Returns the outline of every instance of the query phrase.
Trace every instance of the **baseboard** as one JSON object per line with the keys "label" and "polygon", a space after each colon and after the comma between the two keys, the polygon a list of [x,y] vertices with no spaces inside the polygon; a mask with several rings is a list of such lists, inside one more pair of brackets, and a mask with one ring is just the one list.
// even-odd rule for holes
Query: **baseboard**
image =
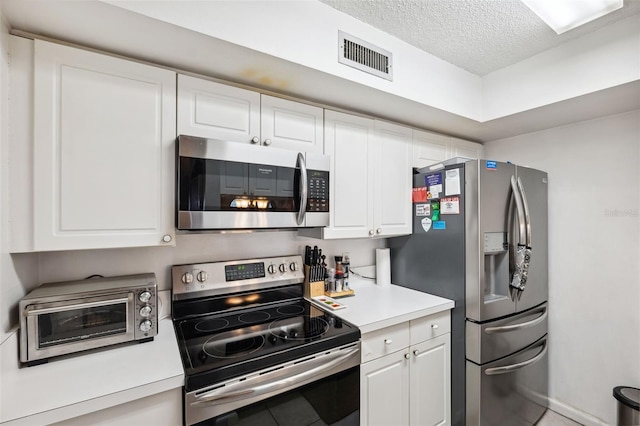
{"label": "baseboard", "polygon": [[601,419],[591,415],[565,403],[551,398],[549,398],[549,409],[559,414],[568,418],[585,426],[610,426],[610,424]]}

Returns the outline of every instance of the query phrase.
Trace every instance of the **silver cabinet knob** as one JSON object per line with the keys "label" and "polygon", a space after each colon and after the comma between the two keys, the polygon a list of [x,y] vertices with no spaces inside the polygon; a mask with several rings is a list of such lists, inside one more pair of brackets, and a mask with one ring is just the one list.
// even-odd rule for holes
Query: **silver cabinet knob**
{"label": "silver cabinet knob", "polygon": [[265,139],[263,143],[263,144],[267,146],[271,145],[272,141],[269,139]]}
{"label": "silver cabinet knob", "polygon": [[377,228],[376,231],[377,234],[380,234],[381,232],[381,228]]}
{"label": "silver cabinet knob", "polygon": [[162,241],[166,243],[168,243],[172,241],[172,236],[168,234],[166,234],[162,237]]}
{"label": "silver cabinet knob", "polygon": [[258,144],[260,141],[258,137],[256,136],[254,136],[251,140],[250,142],[253,144]]}
{"label": "silver cabinet knob", "polygon": [[439,328],[438,324],[432,324],[431,327],[434,331],[435,330]]}
{"label": "silver cabinet knob", "polygon": [[409,358],[410,360],[410,355],[409,353],[405,353],[404,356],[404,358],[408,360]]}
{"label": "silver cabinet knob", "polygon": [[392,340],[390,339],[385,339],[384,342],[386,345],[390,345],[392,342]]}
{"label": "silver cabinet knob", "polygon": [[419,350],[414,350],[413,353],[414,356],[418,356],[419,354]]}
{"label": "silver cabinet knob", "polygon": [[374,235],[374,232],[371,228],[368,232],[368,233],[370,236]]}

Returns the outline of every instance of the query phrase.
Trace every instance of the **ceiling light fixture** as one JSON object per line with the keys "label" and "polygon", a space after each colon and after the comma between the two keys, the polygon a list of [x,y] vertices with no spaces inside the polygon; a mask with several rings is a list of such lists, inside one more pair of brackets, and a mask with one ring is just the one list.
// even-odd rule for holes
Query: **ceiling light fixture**
{"label": "ceiling light fixture", "polygon": [[522,2],[534,12],[558,34],[563,33],[623,7],[623,0],[522,0]]}

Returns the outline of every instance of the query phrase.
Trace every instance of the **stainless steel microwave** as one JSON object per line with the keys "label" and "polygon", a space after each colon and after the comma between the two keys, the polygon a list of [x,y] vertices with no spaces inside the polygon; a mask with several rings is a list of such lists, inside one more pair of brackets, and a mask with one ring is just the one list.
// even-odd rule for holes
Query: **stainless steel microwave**
{"label": "stainless steel microwave", "polygon": [[177,142],[177,228],[181,230],[216,230],[321,227],[329,225],[329,178],[330,156],[212,139],[181,135]]}
{"label": "stainless steel microwave", "polygon": [[30,292],[19,302],[20,320],[20,360],[29,366],[44,362],[53,357],[126,342],[137,341],[142,342],[151,341],[158,332],[158,305],[156,279],[153,273],[113,277],[106,277],[75,281],[46,283]]}

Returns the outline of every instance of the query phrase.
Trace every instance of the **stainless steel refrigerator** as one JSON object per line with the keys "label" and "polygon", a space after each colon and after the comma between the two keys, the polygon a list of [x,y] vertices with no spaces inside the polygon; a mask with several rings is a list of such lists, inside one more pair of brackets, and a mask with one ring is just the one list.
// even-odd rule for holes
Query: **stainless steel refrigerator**
{"label": "stainless steel refrigerator", "polygon": [[455,300],[451,321],[452,410],[451,425],[531,425],[537,422],[547,409],[548,379],[547,346],[548,266],[547,173],[507,163],[484,160],[455,160],[415,171],[413,189],[413,235],[389,239],[391,258],[391,280],[395,284]]}

